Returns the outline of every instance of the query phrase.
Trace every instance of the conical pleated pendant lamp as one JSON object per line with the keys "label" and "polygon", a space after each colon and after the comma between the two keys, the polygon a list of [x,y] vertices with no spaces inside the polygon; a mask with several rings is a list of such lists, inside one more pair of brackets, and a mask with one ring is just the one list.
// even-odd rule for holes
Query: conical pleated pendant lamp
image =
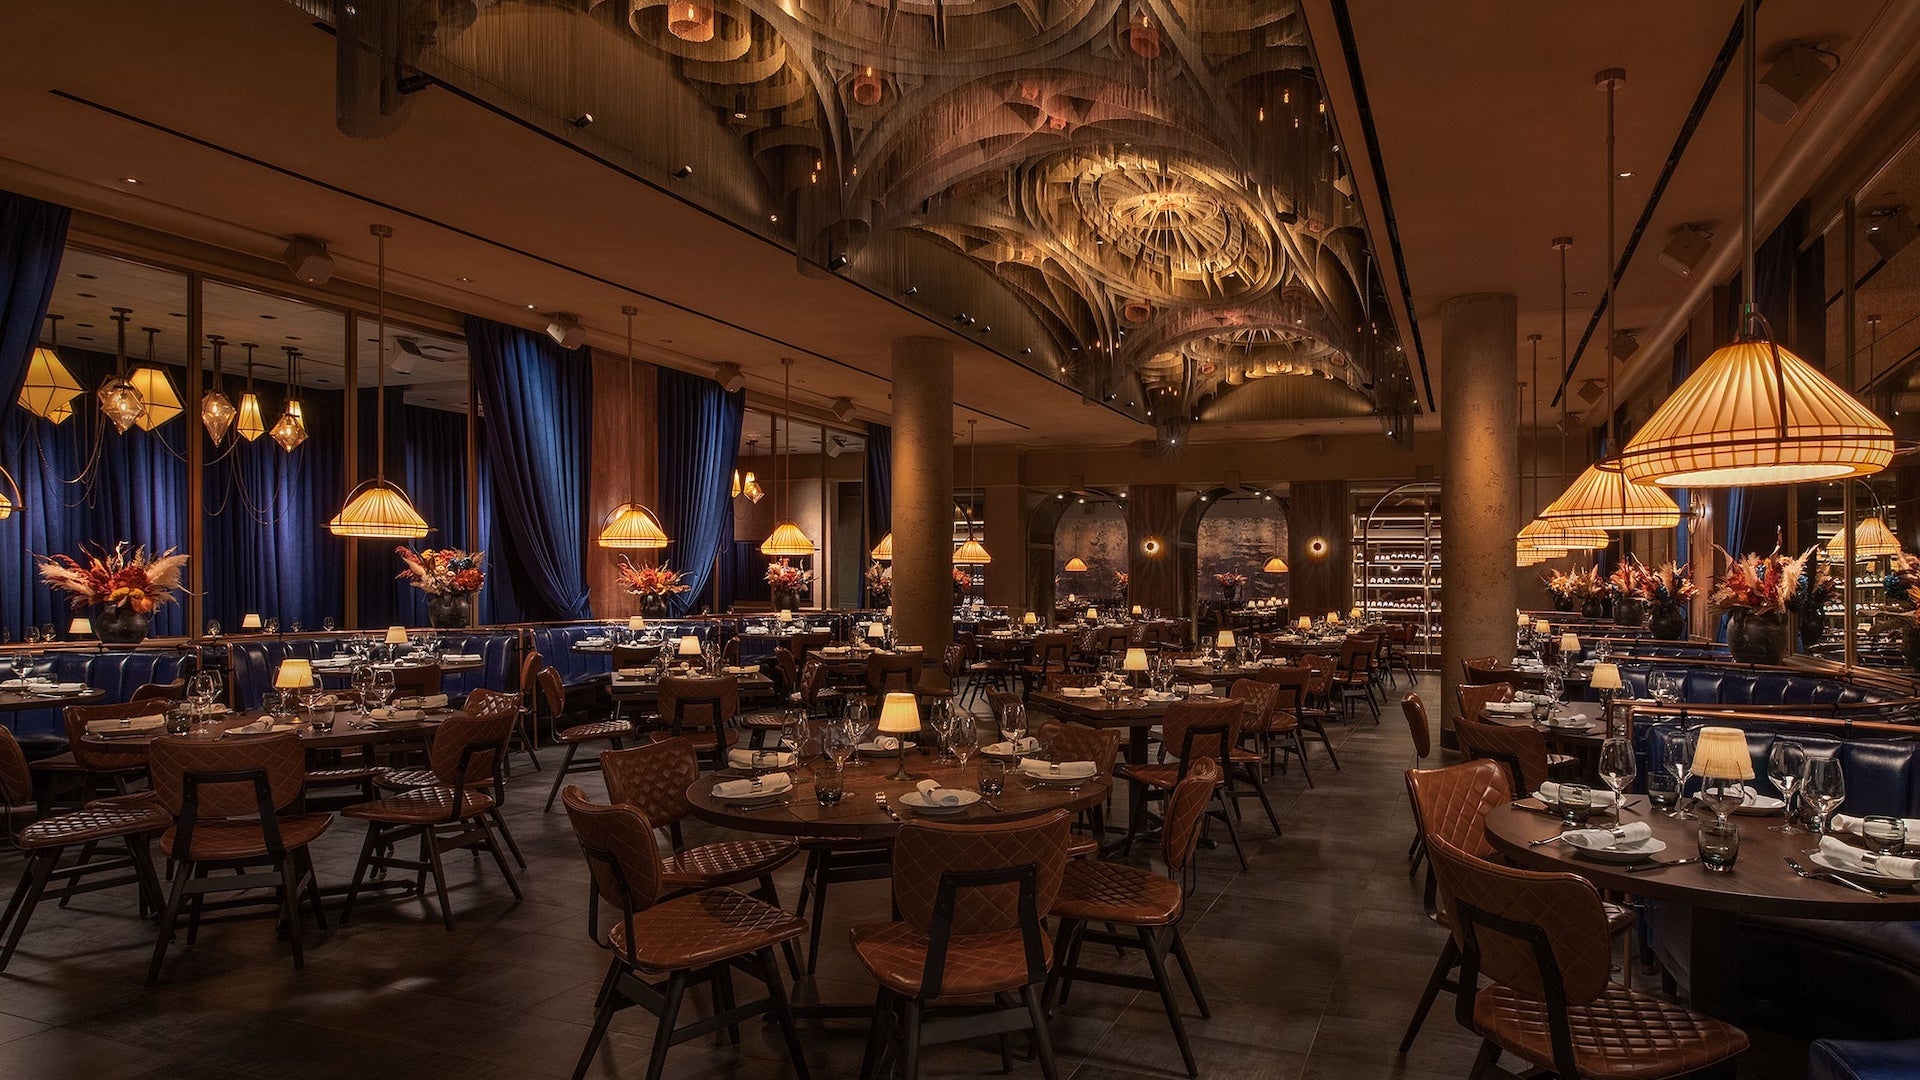
{"label": "conical pleated pendant lamp", "polygon": [[384,478],[384,426],[385,280],[384,245],[393,230],[377,223],[370,228],[378,243],[378,309],[376,367],[376,477],[361,484],[351,492],[343,508],[327,525],[334,535],[357,538],[420,539],[431,531],[404,491]]}
{"label": "conical pleated pendant lamp", "polygon": [[[760,553],[772,557],[809,557],[815,554],[816,546],[790,516],[780,520],[770,534],[759,547]],[[787,513],[791,514],[791,369],[794,360],[788,357],[782,358],[786,383],[784,408],[787,430],[785,496]]]}
{"label": "conical pleated pendant lamp", "polygon": [[[639,502],[630,492],[630,498],[611,511],[596,538],[596,544],[603,548],[622,550],[660,550],[668,546],[669,539],[654,513]],[[633,355],[633,319],[639,313],[636,305],[624,305],[621,310],[626,319],[627,337],[626,353],[630,415],[638,415],[634,378],[635,361]],[[633,470],[629,468],[629,484],[633,482]]]}

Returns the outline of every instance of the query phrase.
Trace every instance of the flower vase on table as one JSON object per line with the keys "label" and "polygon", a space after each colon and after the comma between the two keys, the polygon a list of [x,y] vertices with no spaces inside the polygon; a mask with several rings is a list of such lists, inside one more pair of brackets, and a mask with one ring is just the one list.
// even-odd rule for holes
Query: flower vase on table
{"label": "flower vase on table", "polygon": [[130,605],[121,604],[97,608],[89,618],[96,638],[103,644],[139,645],[151,631],[152,614],[140,612]]}
{"label": "flower vase on table", "polygon": [[772,603],[775,610],[780,611],[797,611],[800,607],[800,597],[797,592],[785,591],[775,591],[772,595]]}
{"label": "flower vase on table", "polygon": [[1716,579],[1712,599],[1713,609],[1728,613],[1727,641],[1734,660],[1746,663],[1779,664],[1792,646],[1790,614],[1799,606],[1806,583],[1804,572],[1817,547],[1810,547],[1798,557],[1786,557],[1778,549],[1766,556],[1748,554],[1738,558],[1719,548],[1728,561],[1726,573]]}
{"label": "flower vase on table", "polygon": [[1587,618],[1598,620],[1606,617],[1607,611],[1607,606],[1604,598],[1598,595],[1589,597],[1582,601],[1580,608],[1581,615]]}
{"label": "flower vase on table", "polygon": [[1731,611],[1727,631],[1727,641],[1732,658],[1739,662],[1757,664],[1779,664],[1789,651],[1790,641],[1788,618],[1784,612],[1758,612],[1738,608]]}
{"label": "flower vase on table", "polygon": [[1651,614],[1649,622],[1649,633],[1658,640],[1677,641],[1685,637],[1687,629],[1687,617],[1685,609],[1677,604],[1668,604],[1655,607]]}
{"label": "flower vase on table", "polygon": [[665,565],[636,565],[625,556],[621,556],[616,567],[616,573],[623,588],[639,602],[642,616],[649,618],[666,618],[669,612],[669,597],[689,591],[690,586],[682,581],[682,576]]}
{"label": "flower vase on table", "polygon": [[793,564],[786,558],[779,558],[768,565],[765,574],[765,580],[769,588],[774,608],[780,611],[792,611],[800,609],[800,595],[812,585],[813,572]]}
{"label": "flower vase on table", "polygon": [[[146,638],[151,629],[152,614],[160,605],[175,602],[187,556],[168,551],[150,557],[145,549],[121,541],[110,550],[95,547],[79,560],[63,554],[35,557],[42,580],[54,590],[68,594],[70,605],[75,611],[87,611],[96,637],[105,644],[137,644]],[[53,636],[49,626],[47,639]]]}
{"label": "flower vase on table", "polygon": [[657,619],[665,619],[669,613],[669,606],[665,594],[646,594],[639,597],[640,612],[643,617]]}
{"label": "flower vase on table", "polygon": [[467,552],[456,549],[422,549],[418,553],[403,545],[394,550],[403,563],[403,569],[397,577],[405,579],[414,587],[428,594],[428,614],[430,625],[440,629],[456,629],[472,625],[473,596],[484,584],[485,572],[481,567],[485,552]]}
{"label": "flower vase on table", "polygon": [[1613,610],[1613,617],[1615,624],[1624,627],[1640,627],[1646,622],[1647,610],[1645,601],[1637,597],[1622,596],[1614,599]]}
{"label": "flower vase on table", "polygon": [[428,615],[430,625],[437,629],[458,629],[471,625],[473,594],[469,592],[443,592],[430,595],[428,599]]}

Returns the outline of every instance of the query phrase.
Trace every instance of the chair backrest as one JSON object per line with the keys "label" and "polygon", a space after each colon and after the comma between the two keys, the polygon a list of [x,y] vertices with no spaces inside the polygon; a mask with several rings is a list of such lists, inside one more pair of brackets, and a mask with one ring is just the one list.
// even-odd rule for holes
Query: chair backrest
{"label": "chair backrest", "polygon": [[1212,758],[1225,769],[1225,755],[1237,743],[1245,709],[1244,702],[1230,698],[1211,700],[1189,698],[1169,705],[1163,717],[1163,747],[1167,753],[1178,755],[1182,763],[1181,776],[1195,758]]}
{"label": "chair backrest", "polygon": [[66,706],[62,715],[65,731],[75,763],[84,771],[95,772],[127,767],[138,763],[138,758],[124,753],[103,749],[84,740],[86,725],[92,721],[116,720],[163,715],[171,703],[166,701],[137,700],[114,704]]}
{"label": "chair backrest", "polygon": [[1418,830],[1423,837],[1436,836],[1459,849],[1479,857],[1492,857],[1494,850],[1486,838],[1484,818],[1487,812],[1512,797],[1506,766],[1497,761],[1482,759],[1436,769],[1406,771],[1406,782]]}
{"label": "chair backrest", "polygon": [[[1610,977],[1611,959],[1607,920],[1599,895],[1588,881],[1572,873],[1542,873],[1507,867],[1476,857],[1444,841],[1429,838],[1428,852],[1463,955],[1462,986],[1474,987],[1480,974],[1535,1001],[1561,998],[1566,1005],[1583,1005],[1604,993]],[[1462,1001],[1463,1014],[1470,1006]]]}
{"label": "chair backrest", "polygon": [[989,690],[987,696],[989,712],[998,725],[1004,715],[1004,711],[1008,706],[1023,704],[1020,694],[1016,692]]}
{"label": "chair backrest", "polygon": [[1123,733],[1118,729],[1102,729],[1076,723],[1051,720],[1039,726],[1038,736],[1053,752],[1056,761],[1092,761],[1099,775],[1110,775],[1117,760]]}
{"label": "chair backrest", "polygon": [[176,678],[170,682],[160,683],[147,683],[137,687],[129,697],[128,701],[184,701],[186,692],[186,681],[182,678]]}
{"label": "chair backrest", "polygon": [[730,674],[717,677],[691,676],[670,676],[659,680],[659,712],[662,720],[675,735],[688,730],[724,729],[738,713],[738,680]]}
{"label": "chair backrest", "polygon": [[[785,645],[775,647],[774,653],[775,660],[784,685],[791,690],[802,690],[802,677],[793,650]],[[817,662],[809,659],[809,670]]]}
{"label": "chair backrest", "polygon": [[529,695],[529,705],[537,676],[545,664],[544,658],[538,649],[528,648],[522,655],[517,686],[525,693]]}
{"label": "chair backrest", "polygon": [[867,656],[865,677],[868,692],[876,696],[889,692],[912,692],[917,680],[921,663],[920,655],[916,653],[875,653]]}
{"label": "chair backrest", "polygon": [[1275,714],[1297,715],[1301,709],[1309,678],[1311,673],[1302,666],[1262,668],[1254,674],[1254,679],[1271,685],[1276,689]]}
{"label": "chair backrest", "polygon": [[968,652],[968,646],[960,644],[948,646],[943,654],[942,671],[950,681],[960,679],[965,675]]}
{"label": "chair backrest", "polygon": [[1168,867],[1170,876],[1177,877],[1189,866],[1201,832],[1200,826],[1215,786],[1220,778],[1219,768],[1210,758],[1195,762],[1167,797],[1163,825],[1162,856]]}
{"label": "chair backrest", "polygon": [[436,695],[442,693],[442,668],[437,664],[398,666],[394,667],[394,690],[396,697]]}
{"label": "chair backrest", "polygon": [[1513,689],[1506,681],[1475,685],[1461,685],[1456,689],[1459,711],[1458,716],[1470,720],[1479,720],[1487,703],[1512,701]]}
{"label": "chair backrest", "polygon": [[657,663],[662,646],[656,643],[641,645],[613,645],[611,655],[612,668],[616,671],[649,667]]}
{"label": "chair backrest", "polygon": [[951,936],[1019,931],[1024,941],[1029,986],[1046,978],[1046,961],[1040,919],[1058,897],[1069,841],[1069,814],[1057,809],[1039,817],[986,824],[963,824],[913,820],[898,828],[892,859],[893,897],[902,920],[930,937],[920,993],[928,999],[940,996],[947,945]]}
{"label": "chair backrest", "polygon": [[1338,662],[1332,658],[1316,654],[1305,654],[1300,658],[1299,665],[1307,671],[1306,694],[1318,698],[1330,692],[1332,675],[1336,668]]}
{"label": "chair backrest", "polygon": [[429,747],[429,763],[438,781],[447,787],[473,788],[485,785],[493,779],[497,761],[518,717],[518,700],[514,695],[484,690],[475,690],[469,695],[463,712],[442,721]]}
{"label": "chair backrest", "polygon": [[1229,698],[1243,702],[1245,706],[1242,729],[1264,733],[1271,725],[1279,699],[1279,688],[1272,684],[1249,678],[1235,679],[1229,690]]}
{"label": "chair backrest", "polygon": [[556,722],[565,710],[565,690],[559,671],[551,666],[540,670],[536,678],[537,689],[550,718]]}
{"label": "chair backrest", "polygon": [[830,670],[825,662],[817,657],[807,659],[799,684],[802,704],[809,709],[817,708],[821,693],[827,688],[830,675]]}
{"label": "chair backrest", "polygon": [[0,808],[29,805],[35,802],[34,786],[29,764],[22,749],[10,728],[0,723]]}
{"label": "chair backrest", "polygon": [[1071,646],[1071,635],[1063,631],[1049,631],[1037,635],[1034,642],[1034,660],[1045,670],[1065,670]]}
{"label": "chair backrest", "polygon": [[1427,758],[1431,749],[1431,730],[1429,718],[1423,700],[1418,693],[1410,692],[1403,697],[1402,704],[1403,712],[1407,721],[1414,746],[1417,760]]}
{"label": "chair backrest", "polygon": [[614,803],[635,807],[655,827],[664,827],[684,819],[689,812],[686,791],[699,777],[699,764],[694,743],[685,737],[668,737],[658,741],[617,750],[603,750],[599,760],[609,799]]}
{"label": "chair backrest", "polygon": [[590,870],[594,887],[601,900],[620,913],[627,926],[628,962],[636,962],[631,947],[635,937],[630,920],[637,913],[651,907],[659,898],[663,888],[661,863],[653,826],[638,809],[626,804],[602,805],[591,802],[577,785],[567,785],[562,795],[573,830]]}
{"label": "chair backrest", "polygon": [[254,779],[250,778],[210,781],[213,776],[254,774],[264,778],[272,811],[285,810],[299,798],[306,778],[305,751],[295,734],[223,738],[166,735],[153,740],[148,751],[153,790],[161,807],[177,819],[185,816],[190,791],[197,820],[254,817],[262,811]]}
{"label": "chair backrest", "polygon": [[1463,751],[1472,759],[1487,759],[1501,763],[1509,770],[1512,783],[1510,793],[1514,798],[1536,790],[1549,778],[1548,753],[1544,736],[1533,728],[1499,725],[1477,720],[1455,719],[1455,733]]}

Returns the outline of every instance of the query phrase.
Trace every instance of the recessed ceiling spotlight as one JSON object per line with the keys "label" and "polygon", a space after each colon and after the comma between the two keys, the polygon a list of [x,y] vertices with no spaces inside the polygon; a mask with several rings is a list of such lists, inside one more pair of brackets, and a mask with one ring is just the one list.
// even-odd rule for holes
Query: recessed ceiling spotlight
{"label": "recessed ceiling spotlight", "polygon": [[470,283],[473,279],[468,276],[458,276],[457,281],[461,283]]}
{"label": "recessed ceiling spotlight", "polygon": [[583,112],[570,119],[569,123],[577,129],[583,129],[594,123],[594,116],[589,112]]}
{"label": "recessed ceiling spotlight", "polygon": [[139,186],[143,185],[144,181],[138,178],[129,176],[121,179],[122,183],[133,186]]}
{"label": "recessed ceiling spotlight", "polygon": [[769,215],[769,222],[778,224],[779,218],[778,213],[773,213]]}
{"label": "recessed ceiling spotlight", "polygon": [[693,166],[689,164],[684,164],[671,174],[678,179],[685,179],[689,177],[693,174]]}
{"label": "recessed ceiling spotlight", "polygon": [[909,285],[903,291],[902,296],[913,296],[917,294],[918,290],[917,286]]}
{"label": "recessed ceiling spotlight", "polygon": [[1632,178],[1635,174],[1632,170],[1622,170],[1617,173],[1618,178],[1623,179]]}
{"label": "recessed ceiling spotlight", "polygon": [[1585,290],[1575,290],[1570,294],[1572,298],[1579,299],[1585,298],[1590,294]]}
{"label": "recessed ceiling spotlight", "polygon": [[525,310],[536,310],[536,305],[530,303],[525,305]]}

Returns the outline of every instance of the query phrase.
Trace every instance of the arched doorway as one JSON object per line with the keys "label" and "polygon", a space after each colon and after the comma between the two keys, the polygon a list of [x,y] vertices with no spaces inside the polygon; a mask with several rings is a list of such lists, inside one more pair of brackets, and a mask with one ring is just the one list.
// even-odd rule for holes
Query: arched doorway
{"label": "arched doorway", "polygon": [[[1283,493],[1274,489],[1242,486],[1220,486],[1199,493],[1183,517],[1182,547],[1193,552],[1193,576],[1197,618],[1202,627],[1216,624],[1221,607],[1277,597],[1284,602],[1288,595],[1288,573],[1269,571],[1273,558],[1284,560],[1288,545],[1288,502]],[[1229,573],[1246,579],[1227,589],[1220,579]]]}
{"label": "arched doorway", "polygon": [[1070,608],[1077,613],[1088,607],[1110,609],[1126,606],[1129,541],[1125,493],[1102,488],[1063,490],[1044,499],[1034,508],[1029,531],[1029,607],[1046,618],[1059,609]]}

